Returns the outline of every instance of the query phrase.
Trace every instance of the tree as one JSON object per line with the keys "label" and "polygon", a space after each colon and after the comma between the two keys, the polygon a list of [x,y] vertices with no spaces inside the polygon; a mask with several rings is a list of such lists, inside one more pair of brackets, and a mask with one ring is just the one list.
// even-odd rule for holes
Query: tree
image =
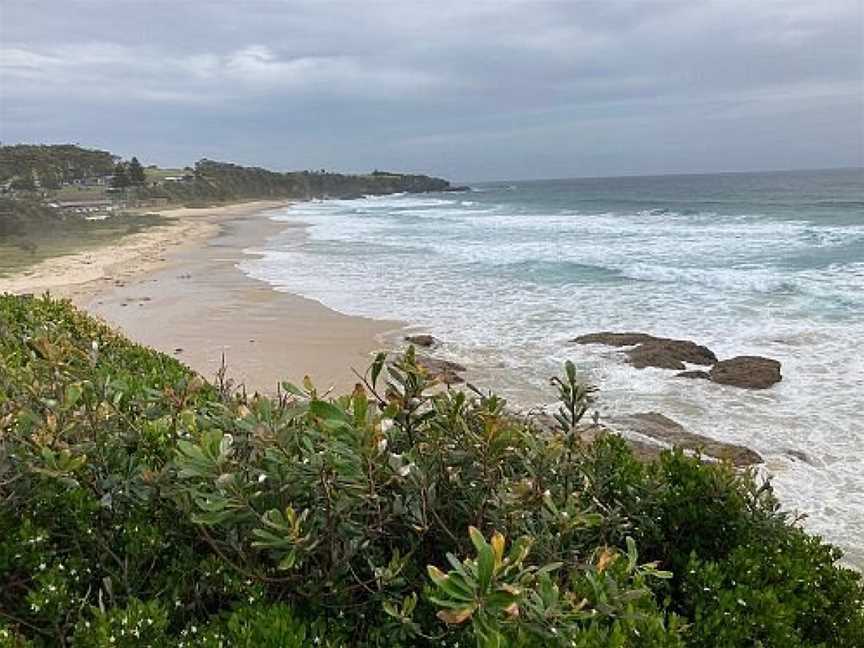
{"label": "tree", "polygon": [[146,177],[144,169],[136,157],[133,157],[128,166],[128,177],[131,184],[136,185],[143,185],[146,181]]}
{"label": "tree", "polygon": [[114,174],[110,185],[115,188],[126,188],[131,184],[126,164],[122,162],[118,162],[115,166],[114,170]]}
{"label": "tree", "polygon": [[35,191],[37,188],[32,171],[29,171],[14,179],[11,184],[11,189],[26,191]]}

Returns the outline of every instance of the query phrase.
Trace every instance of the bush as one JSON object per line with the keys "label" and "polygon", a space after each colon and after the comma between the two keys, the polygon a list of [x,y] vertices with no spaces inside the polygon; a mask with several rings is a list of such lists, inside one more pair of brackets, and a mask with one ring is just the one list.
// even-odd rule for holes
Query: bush
{"label": "bush", "polygon": [[509,413],[504,401],[492,394],[438,389],[409,353],[392,361],[379,355],[354,393],[329,400],[310,385],[283,384],[277,398],[230,393],[213,387],[174,360],[131,343],[62,301],[0,297],[0,639],[12,645],[103,645],[112,638],[136,645],[250,645],[411,646],[424,645],[533,646],[852,646],[864,643],[861,575],[837,565],[840,552],[801,531],[781,512],[768,484],[757,485],[752,475],[670,451],[654,464],[639,464],[620,437],[606,435],[589,444],[581,439],[581,419],[590,406],[594,391],[579,384],[572,364],[555,384],[562,405],[553,427]]}

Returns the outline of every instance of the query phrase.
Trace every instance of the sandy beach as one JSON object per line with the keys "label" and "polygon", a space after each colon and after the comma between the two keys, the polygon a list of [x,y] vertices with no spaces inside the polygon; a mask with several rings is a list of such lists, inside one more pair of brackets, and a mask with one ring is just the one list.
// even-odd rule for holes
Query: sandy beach
{"label": "sandy beach", "polygon": [[[387,333],[399,329],[399,323],[351,317],[337,313],[312,300],[280,292],[243,274],[236,265],[249,256],[243,251],[263,244],[270,237],[290,227],[270,220],[266,211],[286,206],[287,202],[259,201],[205,209],[174,209],[159,212],[173,219],[171,223],[128,236],[111,245],[70,256],[49,259],[14,276],[0,279],[0,292],[41,294],[46,291],[65,297],[128,335],[131,339],[174,356],[211,380],[225,361],[228,377],[249,391],[273,392],[280,380],[299,382],[308,374],[320,389],[350,390],[356,380],[351,368],[363,372]],[[305,236],[305,228],[300,223],[291,228],[299,238]]]}

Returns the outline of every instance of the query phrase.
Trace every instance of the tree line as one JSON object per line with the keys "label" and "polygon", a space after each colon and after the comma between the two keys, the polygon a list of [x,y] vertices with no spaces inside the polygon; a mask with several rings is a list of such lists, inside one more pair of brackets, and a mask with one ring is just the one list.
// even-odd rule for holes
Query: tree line
{"label": "tree line", "polygon": [[146,175],[143,167],[140,163],[137,158],[133,156],[129,162],[121,161],[117,162],[114,168],[114,172],[111,184],[112,188],[126,188],[132,186],[143,186],[146,182]]}

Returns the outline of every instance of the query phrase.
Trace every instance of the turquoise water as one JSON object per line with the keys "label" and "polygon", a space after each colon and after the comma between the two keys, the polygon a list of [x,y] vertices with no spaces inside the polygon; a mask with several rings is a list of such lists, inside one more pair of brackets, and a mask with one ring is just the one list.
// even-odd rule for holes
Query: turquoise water
{"label": "turquoise water", "polygon": [[[549,401],[548,379],[569,357],[587,378],[601,387],[600,415],[652,410],[663,412],[694,431],[751,447],[762,454],[785,506],[808,514],[808,526],[848,549],[850,562],[864,566],[864,359],[859,342],[864,338],[864,169],[826,171],[481,183],[468,193],[387,196],[359,200],[304,203],[273,215],[273,219],[308,223],[308,240],[278,235],[243,266],[244,271],[280,290],[301,294],[345,313],[405,321],[446,341],[442,354],[469,364],[479,382],[497,389],[522,406]],[[782,361],[784,381],[768,391],[753,392],[696,381],[673,380],[669,371],[629,368],[614,349],[570,345],[569,338],[598,330],[632,330],[695,340],[712,348],[721,357],[745,354],[767,355]],[[806,452],[811,463],[791,459],[789,450]]]}

